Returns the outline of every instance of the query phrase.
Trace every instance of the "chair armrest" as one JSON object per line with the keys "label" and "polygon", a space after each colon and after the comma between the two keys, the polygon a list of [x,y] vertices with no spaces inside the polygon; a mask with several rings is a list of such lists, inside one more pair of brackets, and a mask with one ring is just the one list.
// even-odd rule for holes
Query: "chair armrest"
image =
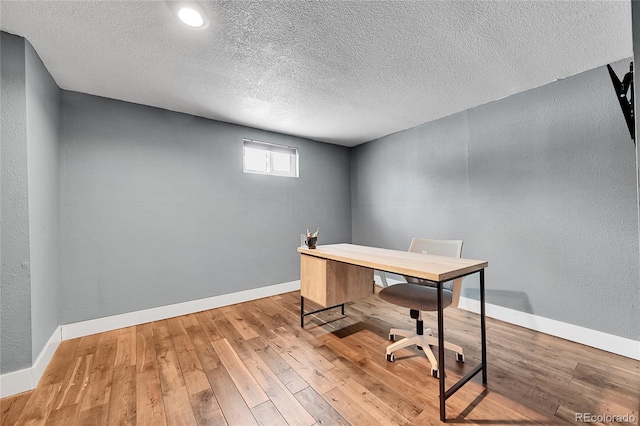
{"label": "chair armrest", "polygon": [[454,280],[453,279],[452,296],[452,303],[448,306],[454,308],[458,306],[461,293],[462,283],[462,278],[458,278]]}
{"label": "chair armrest", "polygon": [[383,271],[378,271],[379,273],[379,277],[380,277],[383,288],[384,288],[388,287],[388,283],[386,277],[386,273]]}

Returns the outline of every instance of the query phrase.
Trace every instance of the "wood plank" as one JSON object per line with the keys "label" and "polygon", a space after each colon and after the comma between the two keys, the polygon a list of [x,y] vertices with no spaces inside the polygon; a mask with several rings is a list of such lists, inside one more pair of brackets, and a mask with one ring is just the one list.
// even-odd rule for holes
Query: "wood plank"
{"label": "wood plank", "polygon": [[334,362],[334,365],[348,377],[351,377],[383,401],[402,416],[408,419],[413,419],[421,413],[422,409],[419,404],[414,403],[404,395],[400,393],[393,387],[381,381],[375,376],[367,373],[359,367],[359,362],[352,362],[344,358],[340,358]]}
{"label": "wood plank", "polygon": [[[262,312],[275,321],[281,313],[281,308],[279,307],[278,300],[274,297],[269,298],[259,299],[251,302]],[[288,293],[289,296],[295,295],[296,300],[299,302],[299,295],[297,291],[292,293]]]}
{"label": "wood plank", "polygon": [[107,424],[108,408],[108,404],[103,404],[105,405],[96,406],[84,411],[81,411],[77,420],[77,424],[81,426],[104,426]]}
{"label": "wood plank", "polygon": [[207,378],[192,342],[180,318],[178,317],[167,320],[173,337],[173,342],[184,379],[189,396],[211,389]]}
{"label": "wood plank", "polygon": [[273,325],[276,322],[270,317],[266,315],[254,304],[250,302],[234,305],[234,311],[257,336],[263,336],[269,333],[273,329],[277,327]]}
{"label": "wood plank", "polygon": [[191,403],[198,426],[199,425],[227,425],[226,421],[215,396],[211,389],[207,389],[190,396]]}
{"label": "wood plank", "polygon": [[256,352],[269,367],[292,394],[294,394],[309,386],[295,371],[283,360],[281,356],[276,353],[263,338],[258,337],[248,342]]}
{"label": "wood plank", "polygon": [[220,358],[211,345],[211,341],[209,336],[207,336],[204,330],[198,321],[192,323],[187,327],[187,331],[190,337],[199,360],[200,360],[202,367],[204,371],[213,370],[221,365]]}
{"label": "wood plank", "polygon": [[[165,412],[167,425],[193,425],[197,424],[190,401],[189,395],[185,387],[180,387],[167,392],[163,385],[163,398],[165,406]],[[160,383],[163,384],[162,378]]]}
{"label": "wood plank", "polygon": [[100,337],[99,342],[108,341],[108,340],[117,339],[119,331],[118,329],[114,329],[114,330],[107,331],[102,333],[100,333]]}
{"label": "wood plank", "polygon": [[50,384],[36,388],[32,393],[27,405],[25,406],[16,423],[20,425],[44,425],[53,407],[53,402],[62,386],[61,382],[60,383]]}
{"label": "wood plank", "polygon": [[207,371],[207,375],[215,396],[227,422],[231,425],[241,425],[245,426],[258,425],[247,405],[224,366],[223,365],[215,369]]}
{"label": "wood plank", "polygon": [[137,363],[136,368],[136,414],[137,424],[144,425],[166,425],[166,418],[161,384],[160,382],[155,344],[153,333],[153,327],[151,323],[146,323],[136,327],[136,359]]}
{"label": "wood plank", "polygon": [[[241,359],[250,355],[251,349],[246,341],[238,331],[223,314],[219,313],[213,320],[220,333],[221,337],[226,339]],[[216,341],[211,340],[212,344]]]}
{"label": "wood plank", "polygon": [[295,394],[295,397],[316,420],[317,424],[326,425],[341,425],[348,426],[351,424],[343,417],[320,395],[311,387],[308,387]]}
{"label": "wood plank", "polygon": [[129,366],[114,370],[112,393],[108,407],[107,424],[112,425],[135,425],[137,422],[137,414],[136,409],[137,405],[136,384],[136,365],[129,365]]}
{"label": "wood plank", "polygon": [[145,371],[136,373],[136,422],[140,425],[157,425],[159,426],[167,424],[165,410],[164,400],[159,375],[157,369],[146,368]]}
{"label": "wood plank", "polygon": [[197,424],[190,403],[189,397],[168,326],[166,321],[153,322],[154,340],[158,363],[158,369],[165,409],[166,420],[168,425],[179,424]]}
{"label": "wood plank", "polygon": [[358,362],[365,358],[365,353],[350,346],[346,344],[340,339],[333,338],[326,341],[324,345],[329,348],[335,353],[353,362]]}
{"label": "wood plank", "polygon": [[637,409],[640,405],[640,378],[636,378],[632,375],[621,377],[615,374],[610,374],[610,370],[604,370],[580,362],[573,371],[572,376],[573,380],[581,383],[599,393],[605,393],[616,397],[619,404],[631,409]]}
{"label": "wood plank", "polygon": [[617,374],[623,376],[631,375],[636,377],[640,377],[640,361],[629,362],[629,358],[580,344],[542,333],[536,333],[531,340],[533,342],[545,344],[555,348],[555,350],[565,352],[569,354],[574,358],[576,362],[582,362],[606,370],[610,369],[613,374]]}
{"label": "wood plank", "polygon": [[193,314],[202,328],[205,333],[211,341],[220,339],[223,337],[212,317],[210,311],[204,311]]}
{"label": "wood plank", "polygon": [[[253,302],[253,309],[251,309],[251,314],[259,320],[264,326],[264,330],[259,333],[260,337],[268,335],[270,331],[287,323],[287,321],[280,314],[280,309],[276,307],[272,308],[273,303],[269,303],[267,299],[260,299]],[[275,314],[269,314],[273,309],[277,310]]]}
{"label": "wood plank", "polygon": [[80,342],[80,339],[71,339],[73,340],[62,341],[56,350],[51,360],[47,366],[40,380],[39,384],[44,386],[62,382],[66,376],[71,366],[68,362],[69,359],[72,359]]}
{"label": "wood plank", "polygon": [[77,345],[75,356],[79,357],[84,356],[91,354],[95,355],[101,336],[100,332],[99,334],[95,334],[81,337],[78,346]]}
{"label": "wood plank", "polygon": [[[474,410],[478,413],[475,417],[479,423],[483,423],[483,414],[481,411],[485,404],[479,404],[485,400],[491,400],[492,404],[486,404],[486,408],[495,411],[503,411],[516,412],[521,417],[513,423],[536,422],[542,424],[566,424],[563,420],[549,415],[524,404],[516,404],[509,394],[504,394],[499,391],[493,391],[493,387],[489,385],[486,390],[481,388],[483,386],[476,382],[469,382],[476,388],[479,395],[489,395],[484,399],[479,399],[474,402]],[[498,408],[493,409],[492,405]]]}
{"label": "wood plank", "polygon": [[564,420],[566,423],[571,424],[575,424],[576,422],[575,410],[570,409],[564,406],[565,405],[560,405],[555,414],[556,418]]}
{"label": "wood plank", "polygon": [[227,319],[236,329],[239,332],[243,339],[247,340],[260,336],[243,317],[243,316],[239,314],[237,305],[232,305],[232,306],[221,308],[221,312],[224,314]]}
{"label": "wood plank", "polygon": [[80,404],[82,401],[90,381],[90,375],[92,370],[94,354],[90,353],[85,356],[77,357],[72,368],[68,370],[68,373],[63,382],[62,390],[54,402],[54,410],[59,410],[67,406]]}
{"label": "wood plank", "polygon": [[384,425],[356,403],[350,398],[339,388],[334,388],[324,394],[323,397],[334,409],[352,425],[356,426],[363,425],[367,425],[369,426],[376,425]]}
{"label": "wood plank", "polygon": [[138,372],[143,372],[149,370],[157,370],[157,356],[155,348],[155,343],[153,333],[153,327],[152,322],[136,326],[136,364]]}
{"label": "wood plank", "polygon": [[550,414],[554,414],[558,408],[559,404],[556,398],[552,397],[536,387],[531,381],[520,380],[516,377],[511,375],[508,370],[504,371],[496,366],[487,371],[491,371],[491,383],[509,395],[511,399],[520,403],[531,406],[539,411]]}
{"label": "wood plank", "polygon": [[306,354],[298,353],[287,348],[288,345],[279,337],[274,337],[273,339],[269,339],[268,342],[272,349],[281,356],[284,361],[304,380],[320,394],[323,394],[329,390],[334,388],[336,385],[326,378],[322,373],[308,363],[306,359]]}
{"label": "wood plank", "polygon": [[115,369],[118,369],[136,365],[136,357],[137,353],[136,346],[136,327],[129,327],[123,329],[117,330],[117,346],[115,362]]}
{"label": "wood plank", "polygon": [[296,330],[294,335],[289,329],[282,327],[275,330],[280,340],[285,343],[287,349],[292,352],[294,351],[305,357],[304,362],[321,372],[323,372],[334,368],[333,364],[314,349],[311,345],[307,345],[302,338],[299,338],[300,331]]}
{"label": "wood plank", "polygon": [[619,399],[608,398],[602,401],[602,394],[600,389],[595,389],[577,380],[570,382],[568,389],[571,392],[563,406],[576,410],[576,412],[589,412],[587,411],[582,411],[583,407],[597,407],[598,411],[594,413],[608,413],[616,415],[621,415],[628,414],[633,416],[638,420],[640,417],[640,401],[637,401],[629,406],[622,406]]}
{"label": "wood plank", "polygon": [[286,420],[282,416],[271,401],[267,401],[251,409],[252,412],[259,425],[264,426],[287,426],[288,424]]}
{"label": "wood plank", "polygon": [[310,415],[268,366],[256,353],[252,357],[245,358],[244,362],[250,372],[265,392],[269,399],[289,425],[296,426],[309,426],[315,423],[316,420]]}
{"label": "wood plank", "polygon": [[26,392],[0,399],[0,424],[9,426],[16,424],[19,417],[30,398],[33,392],[33,391]]}
{"label": "wood plank", "polygon": [[344,384],[339,387],[342,392],[372,416],[385,425],[401,425],[410,424],[410,420],[406,418],[392,408],[365,387],[350,377],[344,377]]}
{"label": "wood plank", "polygon": [[109,402],[111,390],[116,348],[117,344],[117,338],[113,339],[105,340],[99,342],[94,358],[88,384],[82,401],[81,410],[84,411],[94,407],[106,404]]}
{"label": "wood plank", "polygon": [[214,348],[235,385],[245,401],[248,407],[252,408],[268,400],[269,399],[247,368],[238,355],[233,349],[227,339],[222,339],[217,341],[211,342]]}
{"label": "wood plank", "polygon": [[52,410],[47,419],[45,424],[54,426],[61,425],[73,425],[77,424],[78,419],[80,412],[80,404],[76,404],[74,405],[67,405],[59,409]]}
{"label": "wood plank", "polygon": [[[430,410],[423,410],[417,417],[412,420],[412,426],[431,426],[437,424],[441,424],[439,417],[439,413],[433,412]],[[476,423],[469,421],[465,419],[464,423],[469,424],[476,425]]]}

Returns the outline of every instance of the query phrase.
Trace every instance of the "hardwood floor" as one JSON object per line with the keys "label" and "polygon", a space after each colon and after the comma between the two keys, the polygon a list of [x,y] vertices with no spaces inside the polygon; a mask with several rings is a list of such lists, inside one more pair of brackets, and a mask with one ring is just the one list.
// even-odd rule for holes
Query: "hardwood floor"
{"label": "hardwood floor", "polygon": [[[0,400],[0,422],[3,426],[31,424],[70,425],[303,425],[439,425],[437,380],[429,376],[430,366],[423,354],[411,348],[396,352],[396,363],[388,363],[385,358],[388,328],[413,326],[407,310],[384,303],[375,295],[347,306],[344,318],[337,309],[306,318],[306,328],[299,328],[299,293],[296,292],[62,342],[35,390]],[[574,424],[576,413],[633,415],[637,424],[640,406],[640,362],[487,318],[489,386],[485,389],[476,377],[447,401],[449,422],[483,425],[540,424]],[[479,316],[460,310],[446,310],[447,339],[464,346],[467,364],[457,364],[447,352],[447,378],[458,379],[479,362]],[[435,329],[434,315],[425,315],[425,323]]]}

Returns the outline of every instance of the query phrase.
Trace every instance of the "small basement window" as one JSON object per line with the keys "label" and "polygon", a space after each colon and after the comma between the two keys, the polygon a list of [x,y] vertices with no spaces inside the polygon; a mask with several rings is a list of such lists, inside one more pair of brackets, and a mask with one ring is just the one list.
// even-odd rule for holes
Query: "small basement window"
{"label": "small basement window", "polygon": [[246,173],[252,173],[291,177],[298,177],[298,150],[297,148],[245,139],[243,141],[243,171]]}

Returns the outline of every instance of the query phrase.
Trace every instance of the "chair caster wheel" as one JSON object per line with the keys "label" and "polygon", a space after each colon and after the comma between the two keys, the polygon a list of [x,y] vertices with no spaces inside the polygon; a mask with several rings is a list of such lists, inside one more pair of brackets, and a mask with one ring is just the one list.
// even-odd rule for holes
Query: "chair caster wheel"
{"label": "chair caster wheel", "polygon": [[437,369],[431,369],[431,374],[434,378],[439,379],[439,370]]}
{"label": "chair caster wheel", "polygon": [[387,354],[386,357],[388,362],[393,362],[395,361],[395,357],[393,353],[389,354]]}
{"label": "chair caster wheel", "polygon": [[395,334],[389,334],[388,339],[390,341],[395,341]]}
{"label": "chair caster wheel", "polygon": [[419,350],[423,350],[423,347],[418,345],[416,345],[416,348]]}
{"label": "chair caster wheel", "polygon": [[465,361],[465,359],[464,354],[460,353],[456,353],[455,355],[455,359],[457,362],[464,363]]}

